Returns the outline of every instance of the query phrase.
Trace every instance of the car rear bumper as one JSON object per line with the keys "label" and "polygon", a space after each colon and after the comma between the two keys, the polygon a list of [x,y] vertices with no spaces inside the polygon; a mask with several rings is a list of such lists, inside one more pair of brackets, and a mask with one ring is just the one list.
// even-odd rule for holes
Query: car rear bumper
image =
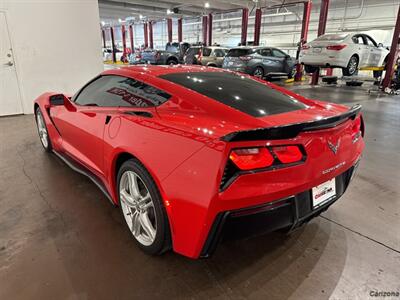
{"label": "car rear bumper", "polygon": [[292,231],[319,215],[340,198],[346,190],[355,173],[359,163],[359,159],[355,164],[346,171],[336,177],[336,194],[335,198],[313,209],[311,189],[305,191],[289,197],[260,205],[234,210],[220,212],[216,217],[201,251],[200,257],[209,257],[215,250],[217,245],[221,238],[233,232],[237,235],[250,235],[256,233],[266,233],[285,228]]}
{"label": "car rear bumper", "polygon": [[348,61],[349,60],[345,57],[340,56],[336,55],[331,55],[331,56],[327,54],[322,56],[316,55],[304,55],[299,57],[299,62],[302,64],[314,66],[331,67],[347,67]]}

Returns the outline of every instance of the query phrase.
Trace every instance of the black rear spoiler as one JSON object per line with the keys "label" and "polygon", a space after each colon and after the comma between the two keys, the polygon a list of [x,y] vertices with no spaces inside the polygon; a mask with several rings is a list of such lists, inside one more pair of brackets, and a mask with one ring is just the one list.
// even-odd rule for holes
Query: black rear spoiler
{"label": "black rear spoiler", "polygon": [[228,142],[239,141],[271,140],[284,139],[288,139],[296,137],[300,132],[318,130],[334,127],[349,119],[354,119],[360,112],[362,107],[359,103],[353,106],[346,112],[342,114],[322,119],[302,123],[298,123],[280,126],[265,128],[260,128],[249,130],[234,132],[221,137],[221,140]]}

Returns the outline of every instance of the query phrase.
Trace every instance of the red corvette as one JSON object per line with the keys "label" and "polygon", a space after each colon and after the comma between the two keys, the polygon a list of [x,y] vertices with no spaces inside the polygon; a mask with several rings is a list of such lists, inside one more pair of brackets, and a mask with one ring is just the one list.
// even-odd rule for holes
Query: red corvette
{"label": "red corvette", "polygon": [[105,194],[112,203],[119,206],[130,231],[138,245],[147,253],[158,254],[171,248],[176,252],[192,258],[206,257],[212,253],[223,230],[230,222],[255,218],[262,219],[267,230],[297,228],[325,210],[343,194],[354,174],[364,147],[364,125],[359,105],[349,107],[307,99],[270,83],[252,77],[218,69],[195,66],[136,66],[106,71],[92,80],[72,97],[54,93],[44,93],[35,102],[35,112],[39,135],[44,149],[53,152],[75,170],[88,176]]}

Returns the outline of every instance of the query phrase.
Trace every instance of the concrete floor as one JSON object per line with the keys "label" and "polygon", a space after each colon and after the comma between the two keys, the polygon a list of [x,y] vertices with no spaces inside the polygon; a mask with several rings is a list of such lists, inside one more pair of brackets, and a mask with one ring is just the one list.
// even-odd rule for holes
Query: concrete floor
{"label": "concrete floor", "polygon": [[344,196],[323,215],[288,237],[276,233],[247,239],[228,241],[221,244],[211,259],[194,261],[172,253],[157,257],[151,257],[144,254],[135,246],[118,212],[89,180],[70,169],[53,155],[48,155],[41,148],[32,115],[0,118],[0,299],[156,299],[183,298],[202,299],[207,298],[230,299],[369,299],[371,291],[400,291],[400,98],[366,93],[365,88],[332,87],[328,86],[311,88],[307,85],[288,86],[299,93],[314,98],[349,104],[358,102],[363,104],[366,123],[366,150],[357,176]]}

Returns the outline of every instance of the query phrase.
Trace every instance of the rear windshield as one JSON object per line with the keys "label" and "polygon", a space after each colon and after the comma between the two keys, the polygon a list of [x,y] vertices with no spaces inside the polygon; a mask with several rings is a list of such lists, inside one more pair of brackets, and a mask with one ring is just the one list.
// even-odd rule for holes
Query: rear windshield
{"label": "rear windshield", "polygon": [[254,52],[254,50],[252,49],[230,49],[227,54],[228,57],[238,57],[248,55]]}
{"label": "rear windshield", "polygon": [[332,41],[341,40],[345,39],[348,35],[349,34],[326,34],[321,36],[316,39],[318,41]]}
{"label": "rear windshield", "polygon": [[269,115],[278,114],[306,108],[306,105],[289,96],[282,93],[264,84],[252,79],[234,73],[224,72],[190,72],[188,73],[174,73],[162,75],[159,77],[174,83],[175,83],[197,92],[254,117],[261,117]]}

